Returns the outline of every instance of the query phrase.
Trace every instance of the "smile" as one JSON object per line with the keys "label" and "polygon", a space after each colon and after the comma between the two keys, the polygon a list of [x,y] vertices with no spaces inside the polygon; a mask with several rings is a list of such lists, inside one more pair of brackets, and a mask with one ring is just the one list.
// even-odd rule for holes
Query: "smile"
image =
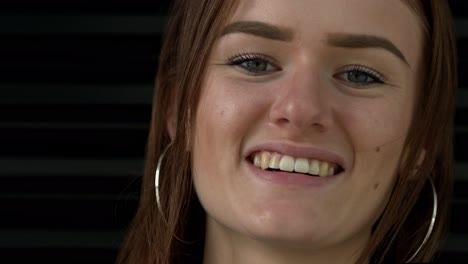
{"label": "smile", "polygon": [[276,152],[260,151],[259,152],[253,153],[251,157],[251,160],[254,165],[255,166],[264,170],[292,172],[300,173],[305,174],[312,176],[326,177],[333,176],[340,173],[343,169],[338,165],[334,163],[321,160],[314,159],[310,159],[298,157],[293,157],[288,155],[284,155]]}

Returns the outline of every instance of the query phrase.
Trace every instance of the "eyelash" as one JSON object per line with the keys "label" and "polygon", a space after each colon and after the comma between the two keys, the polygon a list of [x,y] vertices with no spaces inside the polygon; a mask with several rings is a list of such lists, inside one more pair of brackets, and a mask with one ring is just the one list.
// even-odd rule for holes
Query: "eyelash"
{"label": "eyelash", "polygon": [[350,71],[356,71],[368,74],[372,77],[376,79],[378,81],[382,83],[384,83],[386,82],[386,78],[381,74],[375,70],[372,69],[365,66],[359,65],[353,65],[347,70]]}
{"label": "eyelash", "polygon": [[235,66],[239,66],[241,67],[250,74],[253,75],[261,75],[272,71],[252,71],[242,66],[243,63],[251,61],[256,61],[268,64],[274,67],[278,70],[282,69],[278,66],[276,61],[271,57],[267,55],[259,53],[240,53],[235,55],[228,58],[228,65]]}
{"label": "eyelash", "polygon": [[[375,70],[372,69],[362,65],[351,65],[346,67],[341,71],[337,74],[334,76],[336,77],[343,74],[347,74],[352,72],[356,72],[367,75],[375,81],[376,82],[370,83],[353,83],[354,86],[369,86],[377,84],[385,84],[387,83],[387,79],[380,73]],[[351,82],[347,81],[345,82],[349,83]]]}

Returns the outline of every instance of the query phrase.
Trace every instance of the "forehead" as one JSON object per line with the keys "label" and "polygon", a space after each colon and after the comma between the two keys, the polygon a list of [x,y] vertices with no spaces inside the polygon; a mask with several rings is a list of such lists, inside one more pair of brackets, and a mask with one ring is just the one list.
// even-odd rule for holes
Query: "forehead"
{"label": "forehead", "polygon": [[411,62],[419,61],[424,39],[423,28],[421,19],[405,0],[289,0],[241,0],[230,22],[243,21],[259,21],[293,29],[295,40],[309,45],[325,39],[326,35],[332,33],[343,33],[373,35],[388,39],[399,47]]}

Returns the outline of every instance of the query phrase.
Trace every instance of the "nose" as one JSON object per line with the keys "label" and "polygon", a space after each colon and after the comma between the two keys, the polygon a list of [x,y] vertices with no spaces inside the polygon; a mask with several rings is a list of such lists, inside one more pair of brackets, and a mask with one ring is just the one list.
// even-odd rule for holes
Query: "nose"
{"label": "nose", "polygon": [[311,67],[302,67],[302,69],[297,69],[288,76],[284,78],[276,91],[273,103],[270,110],[270,121],[277,126],[285,128],[294,129],[303,132],[312,129],[320,131],[325,131],[331,124],[332,120],[332,116],[329,98],[329,93],[326,88],[318,70]]}

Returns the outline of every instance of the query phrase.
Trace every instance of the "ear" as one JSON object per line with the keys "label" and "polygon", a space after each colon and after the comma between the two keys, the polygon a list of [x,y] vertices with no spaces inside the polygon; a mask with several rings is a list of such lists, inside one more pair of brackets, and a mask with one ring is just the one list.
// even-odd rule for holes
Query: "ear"
{"label": "ear", "polygon": [[177,128],[177,114],[175,100],[171,99],[169,106],[166,113],[166,124],[167,128],[171,141],[173,141],[175,137]]}

